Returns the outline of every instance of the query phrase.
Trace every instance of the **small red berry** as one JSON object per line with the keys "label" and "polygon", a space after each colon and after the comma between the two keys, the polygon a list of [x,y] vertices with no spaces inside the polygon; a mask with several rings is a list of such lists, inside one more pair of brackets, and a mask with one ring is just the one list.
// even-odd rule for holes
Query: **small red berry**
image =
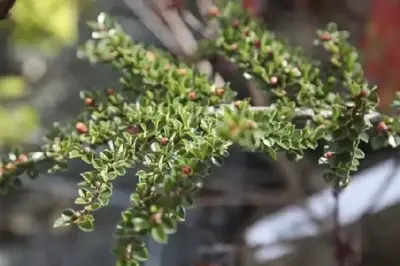
{"label": "small red berry", "polygon": [[380,132],[386,132],[388,129],[388,127],[384,121],[382,121],[378,123],[377,127],[377,131]]}
{"label": "small red berry", "polygon": [[188,96],[189,100],[193,101],[194,100],[195,100],[197,96],[195,91],[190,91],[192,92],[189,92]]}
{"label": "small red berry", "polygon": [[211,7],[213,8],[210,8],[208,13],[210,16],[217,17],[221,15],[221,14],[220,10],[216,7]]}
{"label": "small red berry", "polygon": [[161,224],[162,222],[162,214],[163,213],[160,212],[156,213],[151,216],[151,220],[155,223],[157,224]]}
{"label": "small red berry", "polygon": [[329,159],[330,158],[333,156],[333,152],[329,151],[325,153],[324,156],[324,157]]}
{"label": "small red berry", "polygon": [[236,51],[238,47],[239,46],[235,43],[231,45],[231,49],[232,51]]}
{"label": "small red berry", "polygon": [[240,26],[240,21],[236,19],[236,21],[235,19],[232,23],[232,27],[237,28]]}
{"label": "small red berry", "polygon": [[254,44],[257,49],[259,49],[261,46],[261,40],[258,39],[254,41]]}
{"label": "small red berry", "polygon": [[187,74],[188,72],[189,71],[185,68],[181,68],[177,70],[178,74],[181,76],[183,76]]}
{"label": "small red berry", "polygon": [[360,97],[368,97],[370,93],[371,92],[367,89],[362,89],[360,93]]}
{"label": "small red berry", "polygon": [[277,84],[278,80],[278,78],[274,76],[272,78],[271,76],[270,83],[270,84],[274,85]]}
{"label": "small red berry", "polygon": [[183,173],[188,176],[191,176],[193,174],[193,170],[188,165],[184,165],[182,168]]}
{"label": "small red berry", "polygon": [[89,97],[86,97],[84,100],[84,104],[88,106],[93,106],[94,105],[94,101],[93,98]]}
{"label": "small red berry", "polygon": [[88,132],[88,128],[84,123],[80,122],[79,121],[76,125],[76,131],[81,134],[83,133],[87,133]]}
{"label": "small red berry", "polygon": [[320,35],[320,39],[323,41],[328,41],[332,39],[331,35],[329,34],[331,33],[325,32]]}
{"label": "small red berry", "polygon": [[222,97],[225,92],[224,88],[218,88],[215,90],[215,94],[220,97]]}
{"label": "small red berry", "polygon": [[242,102],[243,101],[237,100],[239,101],[235,101],[234,104],[235,108],[239,109]]}
{"label": "small red berry", "polygon": [[19,162],[23,162],[21,163],[26,162],[29,160],[29,159],[27,155],[25,154],[20,154],[17,160]]}
{"label": "small red berry", "polygon": [[247,37],[249,36],[250,30],[247,26],[243,31],[244,36]]}
{"label": "small red berry", "polygon": [[162,145],[164,146],[168,144],[169,140],[168,138],[164,137],[160,139],[161,146]]}
{"label": "small red berry", "polygon": [[138,127],[134,125],[127,127],[126,132],[132,135],[135,135],[139,133],[140,131]]}
{"label": "small red berry", "polygon": [[16,165],[15,164],[10,162],[11,163],[9,163],[5,166],[6,170],[11,171],[15,170],[16,169]]}
{"label": "small red berry", "polygon": [[112,88],[108,88],[107,91],[107,95],[109,95],[109,96],[114,94],[114,89]]}

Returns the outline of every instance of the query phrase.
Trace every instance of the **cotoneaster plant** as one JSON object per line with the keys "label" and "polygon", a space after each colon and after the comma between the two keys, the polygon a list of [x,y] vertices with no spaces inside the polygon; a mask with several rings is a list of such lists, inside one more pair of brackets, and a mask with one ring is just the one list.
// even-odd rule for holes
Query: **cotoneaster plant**
{"label": "cotoneaster plant", "polygon": [[[131,206],[123,211],[115,232],[116,240],[114,251],[118,258],[117,265],[137,265],[149,255],[142,237],[150,234],[159,243],[166,243],[169,235],[176,231],[178,223],[185,221],[185,208],[193,205],[193,199],[212,167],[220,165],[233,142],[250,151],[263,152],[275,160],[278,153],[286,153],[292,160],[301,160],[305,152],[323,147],[319,162],[326,165],[325,179],[337,190],[346,187],[365,153],[360,148],[360,142],[370,143],[374,149],[390,146],[394,148],[399,145],[400,120],[398,116],[392,117],[376,113],[378,98],[375,87],[371,86],[364,77],[356,49],[347,42],[348,34],[338,30],[333,23],[318,31],[315,44],[325,49],[331,65],[328,70],[322,70],[318,62],[314,62],[278,39],[265,26],[236,7],[228,10],[211,10],[210,14],[220,25],[221,31],[217,40],[203,40],[199,53],[223,55],[245,72],[245,76],[258,82],[262,90],[273,96],[270,105],[263,107],[251,107],[248,101],[235,101],[235,93],[229,86],[215,87],[206,77],[164,51],[153,48],[149,49],[131,40],[114,20],[105,14],[100,14],[97,21],[88,23],[93,30],[92,38],[78,54],[93,63],[106,63],[119,70],[121,86],[92,92],[85,91],[80,94],[85,110],[67,125],[55,124],[46,137],[42,150],[26,154],[18,150],[13,151],[7,159],[3,159],[0,170],[0,189],[3,194],[22,184],[19,178],[23,173],[35,179],[38,175],[37,164],[44,162],[52,162],[51,172],[67,169],[69,159],[78,158],[92,166],[92,170],[81,174],[83,180],[78,185],[79,197],[75,200],[76,207],[64,211],[55,223],[55,227],[76,225],[83,231],[93,231],[95,211],[107,205],[112,194],[114,179],[123,178],[127,170],[139,163],[145,166],[136,173],[139,181],[131,196]],[[400,99],[393,106],[400,107]]]}

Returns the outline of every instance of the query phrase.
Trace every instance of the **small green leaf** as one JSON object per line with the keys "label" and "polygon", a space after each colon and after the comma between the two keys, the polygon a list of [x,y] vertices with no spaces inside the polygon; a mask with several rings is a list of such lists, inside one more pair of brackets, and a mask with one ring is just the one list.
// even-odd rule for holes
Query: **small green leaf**
{"label": "small green leaf", "polygon": [[357,148],[355,151],[354,156],[356,159],[363,159],[365,156],[364,152],[360,149]]}
{"label": "small green leaf", "polygon": [[168,241],[168,236],[163,227],[162,226],[158,226],[153,228],[152,227],[151,234],[152,236],[155,241],[162,244],[166,244]]}
{"label": "small green leaf", "polygon": [[80,151],[76,150],[72,150],[74,151],[69,152],[69,158],[71,159],[81,157],[81,155],[82,155]]}
{"label": "small green leaf", "polygon": [[94,225],[93,220],[86,217],[83,218],[83,219],[78,222],[78,226],[80,229],[81,230],[85,232],[89,232],[93,231],[94,227]]}
{"label": "small green leaf", "polygon": [[65,227],[69,226],[71,223],[71,217],[69,217],[65,215],[61,215],[60,217],[56,219],[53,225],[54,228]]}
{"label": "small green leaf", "polygon": [[146,247],[144,246],[136,246],[136,247],[133,251],[133,257],[135,260],[142,261],[146,261],[148,257],[148,251]]}
{"label": "small green leaf", "polygon": [[389,135],[388,137],[388,141],[387,139],[389,145],[393,148],[397,147],[396,141],[393,135]]}

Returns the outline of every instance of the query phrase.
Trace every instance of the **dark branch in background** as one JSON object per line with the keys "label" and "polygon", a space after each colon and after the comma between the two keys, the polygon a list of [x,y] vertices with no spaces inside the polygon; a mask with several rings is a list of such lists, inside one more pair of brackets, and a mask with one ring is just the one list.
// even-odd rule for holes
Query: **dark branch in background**
{"label": "dark branch in background", "polygon": [[16,1],[17,0],[0,0],[0,20],[3,20],[9,18],[11,14],[9,13],[12,8],[14,5]]}

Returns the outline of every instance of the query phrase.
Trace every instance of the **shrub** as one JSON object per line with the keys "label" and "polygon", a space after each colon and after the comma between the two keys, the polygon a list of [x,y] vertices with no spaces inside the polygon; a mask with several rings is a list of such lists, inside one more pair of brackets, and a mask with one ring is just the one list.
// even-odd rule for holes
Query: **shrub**
{"label": "shrub", "polygon": [[124,211],[116,228],[116,244],[114,250],[118,257],[118,265],[136,265],[147,258],[148,252],[142,238],[149,233],[157,242],[166,243],[170,234],[176,231],[177,224],[185,220],[185,208],[192,204],[193,198],[213,166],[221,164],[231,145],[235,143],[250,151],[263,152],[276,160],[277,153],[286,153],[291,160],[301,160],[305,152],[323,147],[319,162],[326,165],[325,179],[337,190],[346,187],[365,153],[359,148],[361,141],[371,144],[374,149],[388,146],[395,147],[399,144],[399,118],[376,113],[378,100],[376,89],[369,84],[364,76],[356,49],[347,42],[348,33],[337,29],[334,23],[319,31],[315,43],[326,51],[330,66],[327,70],[278,39],[258,21],[250,18],[237,7],[214,15],[221,26],[220,36],[215,40],[203,40],[201,53],[223,55],[244,71],[247,78],[257,80],[264,92],[273,96],[271,104],[265,107],[251,107],[248,101],[235,101],[235,93],[228,85],[217,88],[202,74],[174,58],[166,52],[134,43],[113,20],[105,14],[100,14],[96,22],[88,23],[93,30],[93,40],[88,41],[78,55],[92,62],[110,64],[119,71],[121,88],[106,88],[102,91],[84,92],[80,95],[85,106],[85,110],[66,126],[56,124],[46,138],[42,150],[27,154],[16,150],[1,164],[0,191],[5,192],[21,184],[19,176],[25,173],[33,178],[38,175],[36,164],[46,161],[52,162],[51,172],[66,169],[68,160],[78,158],[92,166],[92,170],[81,174],[83,179],[79,184],[79,196],[74,203],[81,208],[65,210],[55,223],[55,227],[76,225],[84,231],[92,231],[94,224],[93,212],[107,205],[113,190],[113,181],[125,175],[126,170],[140,163],[145,167],[137,172],[139,181],[131,196],[131,206]]}

